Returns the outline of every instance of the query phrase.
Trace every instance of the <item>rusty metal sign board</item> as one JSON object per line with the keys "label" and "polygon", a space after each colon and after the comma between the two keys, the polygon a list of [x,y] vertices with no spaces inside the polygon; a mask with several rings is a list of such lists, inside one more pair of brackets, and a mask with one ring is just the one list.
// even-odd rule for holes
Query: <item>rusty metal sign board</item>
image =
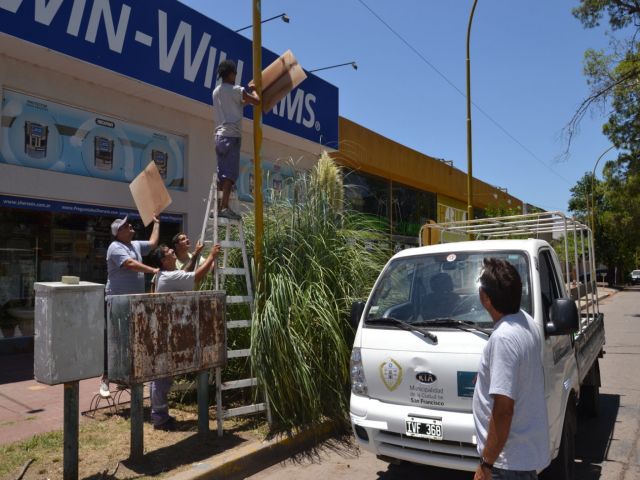
{"label": "rusty metal sign board", "polygon": [[108,329],[108,371],[110,380],[119,383],[129,385],[175,375],[195,372],[225,365],[227,360],[225,309],[226,292],[222,291],[195,291],[132,295],[109,296],[107,307]]}

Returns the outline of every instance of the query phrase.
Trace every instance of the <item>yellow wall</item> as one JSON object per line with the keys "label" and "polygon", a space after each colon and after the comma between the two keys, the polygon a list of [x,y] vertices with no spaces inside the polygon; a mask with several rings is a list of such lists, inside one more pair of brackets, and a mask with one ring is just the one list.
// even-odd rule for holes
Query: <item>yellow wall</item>
{"label": "yellow wall", "polygon": [[[340,144],[339,151],[331,155],[342,165],[422,190],[444,195],[458,201],[463,202],[463,208],[466,209],[467,195],[466,173],[450,166],[441,161],[413,150],[361,126],[345,118],[339,117],[339,134]],[[522,201],[478,179],[474,179],[473,206],[481,209],[491,206],[506,206],[508,200],[512,200],[509,207],[522,207]]]}

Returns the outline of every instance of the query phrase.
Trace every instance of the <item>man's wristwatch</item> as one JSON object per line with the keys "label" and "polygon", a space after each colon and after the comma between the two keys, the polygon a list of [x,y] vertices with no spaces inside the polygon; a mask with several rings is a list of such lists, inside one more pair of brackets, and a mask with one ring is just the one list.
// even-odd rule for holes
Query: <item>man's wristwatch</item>
{"label": "man's wristwatch", "polygon": [[488,463],[490,462],[486,461],[485,456],[481,457],[481,464],[480,462],[481,467],[488,469],[490,471],[492,471],[494,466],[493,463]]}

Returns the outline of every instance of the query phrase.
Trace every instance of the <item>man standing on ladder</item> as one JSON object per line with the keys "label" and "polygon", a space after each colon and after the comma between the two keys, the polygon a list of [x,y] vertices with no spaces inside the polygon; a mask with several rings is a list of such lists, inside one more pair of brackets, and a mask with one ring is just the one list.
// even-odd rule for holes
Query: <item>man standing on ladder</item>
{"label": "man standing on ladder", "polygon": [[218,189],[222,190],[222,197],[218,216],[235,220],[241,220],[240,215],[229,208],[229,199],[232,187],[236,183],[239,173],[240,150],[242,131],[243,106],[247,104],[257,105],[261,102],[252,85],[245,88],[236,84],[237,67],[233,60],[225,60],[219,64],[217,71],[218,77],[222,81],[214,90],[212,95],[213,105],[215,112],[217,125],[215,129],[215,146],[217,161]]}

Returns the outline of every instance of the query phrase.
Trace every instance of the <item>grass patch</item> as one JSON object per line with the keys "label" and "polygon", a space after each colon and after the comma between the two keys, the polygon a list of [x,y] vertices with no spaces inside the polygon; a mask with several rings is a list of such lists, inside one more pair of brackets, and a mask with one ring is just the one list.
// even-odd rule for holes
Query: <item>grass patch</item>
{"label": "grass patch", "polygon": [[[82,418],[79,433],[79,478],[107,478],[104,474],[113,472],[119,463],[117,474],[113,479],[150,478],[160,478],[174,475],[181,470],[190,468],[191,464],[212,457],[238,445],[248,442],[260,442],[268,435],[268,428],[263,417],[250,417],[225,421],[225,436],[217,438],[215,419],[209,419],[210,437],[203,442],[197,435],[197,413],[178,409],[172,403],[171,412],[177,419],[178,430],[174,432],[155,431],[147,421],[144,425],[144,438],[145,458],[134,465],[128,460],[130,444],[130,421],[122,415],[113,415],[103,412],[98,413],[95,419]],[[63,431],[56,431],[37,435],[27,440],[0,446],[0,479],[14,480],[28,459],[34,459],[23,480],[63,479]],[[148,407],[144,416],[148,418]],[[215,408],[211,407],[212,417]]]}
{"label": "grass patch", "polygon": [[[43,434],[37,435],[27,440],[0,446],[0,458],[2,458],[2,462],[0,462],[0,477],[3,478],[11,473],[17,476],[18,471],[29,459],[33,458],[37,464],[49,456],[54,457],[56,451],[58,456],[62,455],[63,435],[63,431],[56,431]],[[35,468],[32,464],[31,468]]]}

